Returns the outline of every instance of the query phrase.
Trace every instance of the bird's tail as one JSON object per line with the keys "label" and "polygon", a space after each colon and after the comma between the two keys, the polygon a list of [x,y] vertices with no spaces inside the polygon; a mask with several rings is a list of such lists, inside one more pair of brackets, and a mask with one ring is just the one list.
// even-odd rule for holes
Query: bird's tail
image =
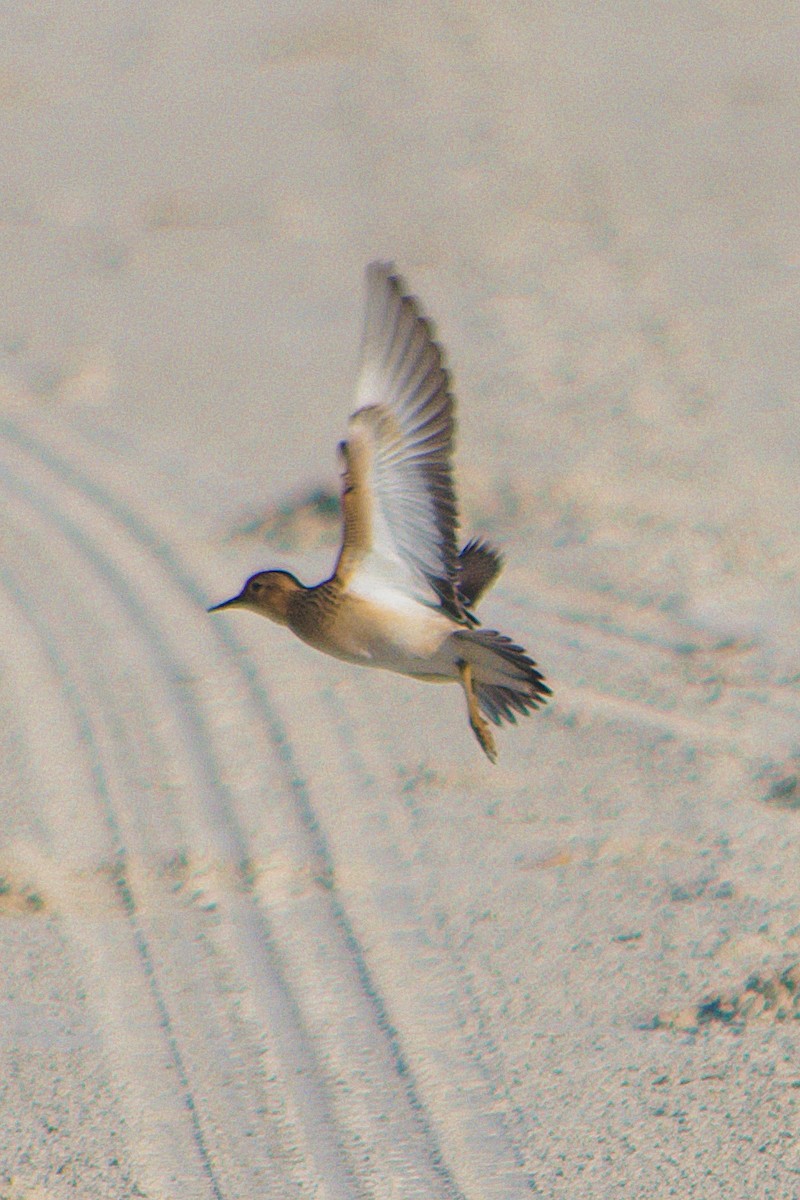
{"label": "bird's tail", "polygon": [[458,645],[458,654],[463,661],[469,663],[472,669],[472,684],[480,709],[494,724],[499,725],[504,721],[516,723],[516,714],[526,715],[543,704],[551,693],[535,663],[522,648],[507,637],[495,631],[480,628],[460,631],[451,636]]}

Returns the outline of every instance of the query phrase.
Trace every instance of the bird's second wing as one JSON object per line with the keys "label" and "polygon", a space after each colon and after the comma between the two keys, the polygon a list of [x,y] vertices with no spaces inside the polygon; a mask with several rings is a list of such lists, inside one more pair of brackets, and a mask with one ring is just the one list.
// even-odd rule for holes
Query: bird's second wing
{"label": "bird's second wing", "polygon": [[458,572],[456,546],[457,511],[451,472],[454,403],[448,389],[448,377],[430,327],[389,266],[375,263],[367,269],[367,312],[357,393],[358,409],[350,419],[347,440],[341,447],[346,466],[343,491],[344,539],[336,574],[343,583],[372,580],[412,589],[424,599],[437,600],[458,617],[462,611],[457,589]]}

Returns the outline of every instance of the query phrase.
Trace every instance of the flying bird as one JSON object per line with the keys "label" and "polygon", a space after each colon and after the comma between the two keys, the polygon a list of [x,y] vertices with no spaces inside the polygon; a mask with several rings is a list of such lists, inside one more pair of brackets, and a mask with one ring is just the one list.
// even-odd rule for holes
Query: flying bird
{"label": "flying bird", "polygon": [[487,719],[498,726],[540,706],[551,693],[534,661],[509,637],[481,626],[473,610],[503,568],[501,553],[484,540],[471,540],[458,552],[458,518],[451,463],[454,434],[454,403],[442,357],[431,326],[391,265],[377,262],[366,268],[367,302],[355,411],[349,420],[347,438],[338,446],[343,465],[342,490],[343,532],[338,559],[332,577],[308,587],[284,570],[264,570],[250,577],[238,595],[208,610],[247,608],[289,628],[307,644],[346,662],[385,669],[425,681],[460,683],[466,697],[469,722],[482,749],[494,764],[498,752]]}

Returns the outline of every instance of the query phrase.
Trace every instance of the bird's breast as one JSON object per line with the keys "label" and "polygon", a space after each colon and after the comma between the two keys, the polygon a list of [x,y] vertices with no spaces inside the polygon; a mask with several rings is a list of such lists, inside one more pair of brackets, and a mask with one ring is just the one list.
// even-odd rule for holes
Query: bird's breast
{"label": "bird's breast", "polygon": [[348,593],[332,615],[324,632],[324,645],[319,641],[319,648],[346,660],[411,674],[441,674],[442,646],[458,626],[440,610],[422,604],[410,597],[391,592],[381,597],[367,597]]}

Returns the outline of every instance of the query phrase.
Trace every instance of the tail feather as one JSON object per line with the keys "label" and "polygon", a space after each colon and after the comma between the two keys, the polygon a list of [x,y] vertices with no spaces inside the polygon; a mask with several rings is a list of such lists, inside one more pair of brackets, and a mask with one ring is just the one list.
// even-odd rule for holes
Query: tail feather
{"label": "tail feather", "polygon": [[481,710],[494,724],[499,725],[504,721],[516,723],[516,714],[526,715],[543,704],[551,693],[535,663],[520,646],[504,635],[492,630],[474,629],[456,633],[452,635],[459,645],[459,654],[472,665],[473,686]]}
{"label": "tail feather", "polygon": [[503,720],[516,725],[517,713],[527,715],[530,709],[538,706],[538,702],[533,702],[522,698],[510,688],[478,683],[475,688],[479,704],[483,712],[494,724],[500,726]]}

